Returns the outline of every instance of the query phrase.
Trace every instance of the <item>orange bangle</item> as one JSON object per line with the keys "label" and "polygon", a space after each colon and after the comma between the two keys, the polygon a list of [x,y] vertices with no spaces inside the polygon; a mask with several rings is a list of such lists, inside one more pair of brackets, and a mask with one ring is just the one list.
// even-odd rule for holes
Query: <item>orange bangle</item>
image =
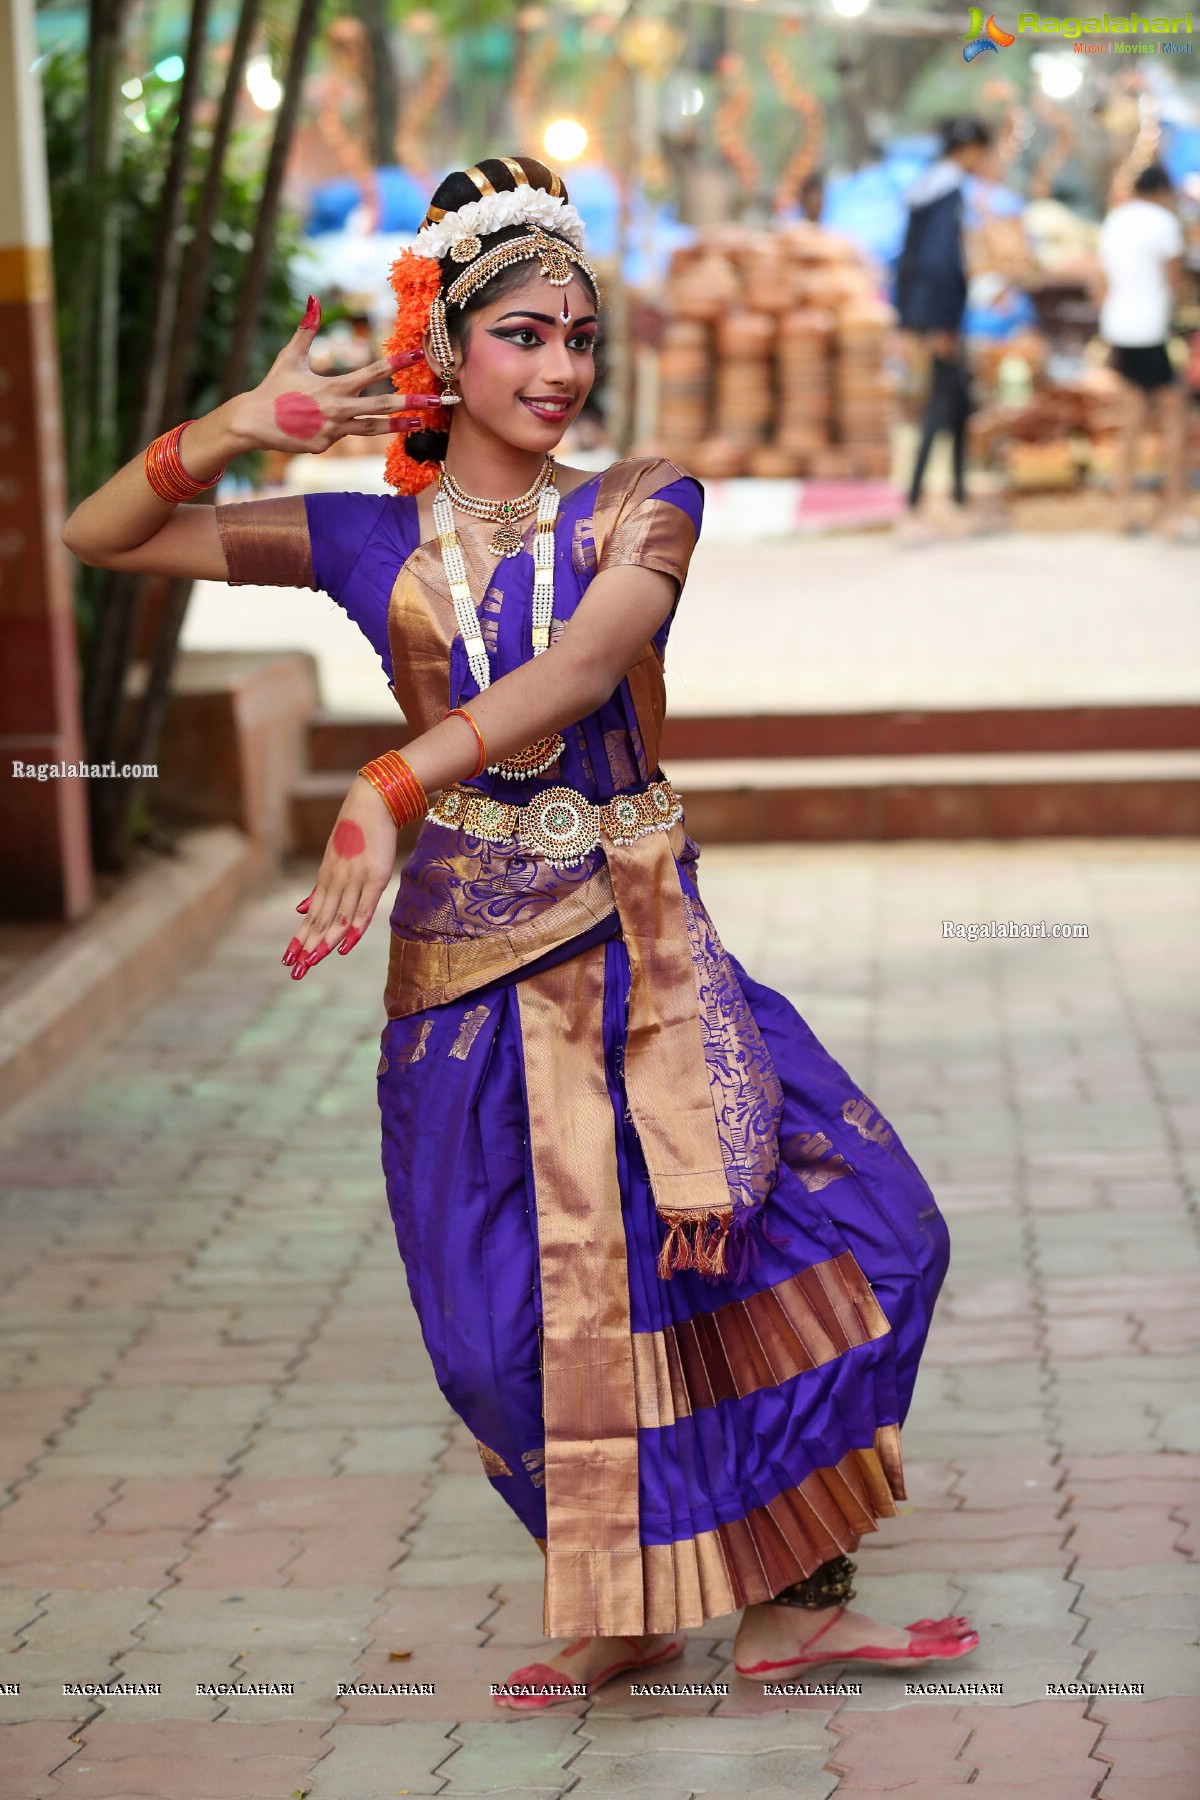
{"label": "orange bangle", "polygon": [[404,758],[397,751],[388,751],[362,767],[358,773],[374,786],[384,800],[397,826],[402,827],[423,816],[428,809],[428,799],[421,783]]}
{"label": "orange bangle", "polygon": [[475,720],[465,707],[460,706],[450,709],[444,717],[460,716],[467,720],[473,731],[477,740],[479,749],[479,760],[469,779],[479,775],[487,765],[487,754],[482,734]]}
{"label": "orange bangle", "polygon": [[210,480],[201,480],[191,475],[182,463],[179,450],[179,443],[185,428],[196,420],[188,419],[157,437],[147,446],[144,456],[144,465],[147,481],[159,497],[170,504],[178,504],[215,485],[226,471],[224,466]]}

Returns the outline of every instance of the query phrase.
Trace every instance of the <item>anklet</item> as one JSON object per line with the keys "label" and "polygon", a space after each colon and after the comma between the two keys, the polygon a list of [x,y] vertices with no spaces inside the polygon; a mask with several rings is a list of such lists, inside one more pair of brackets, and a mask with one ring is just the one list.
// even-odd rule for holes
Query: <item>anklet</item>
{"label": "anklet", "polygon": [[788,1586],[773,1598],[773,1602],[815,1610],[823,1609],[833,1605],[845,1605],[854,1595],[853,1577],[856,1571],[856,1564],[844,1554],[823,1564],[810,1576]]}

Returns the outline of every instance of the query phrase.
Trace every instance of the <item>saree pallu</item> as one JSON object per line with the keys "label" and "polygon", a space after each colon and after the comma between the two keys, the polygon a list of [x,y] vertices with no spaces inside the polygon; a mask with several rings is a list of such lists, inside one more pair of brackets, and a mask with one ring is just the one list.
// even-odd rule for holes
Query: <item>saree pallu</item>
{"label": "saree pallu", "polygon": [[874,1529],[904,1495],[898,1438],[949,1250],[946,1229],[926,1183],[894,1131],[781,994],[755,981],[720,944],[696,889],[691,840],[678,866],[699,962],[722,991],[700,994],[713,1015],[761,1042],[778,1083],[778,1166],[768,1203],[748,1235],[748,1267],[720,1281],[683,1270],[664,1282],[656,1268],[663,1232],[623,1080],[631,962],[613,914],[537,961],[452,1001],[390,1019],[382,1035],[378,1082],[387,1196],[407,1280],[441,1390],[474,1435],[490,1482],[546,1550],[544,1625],[547,1637],[672,1631],[768,1598]]}

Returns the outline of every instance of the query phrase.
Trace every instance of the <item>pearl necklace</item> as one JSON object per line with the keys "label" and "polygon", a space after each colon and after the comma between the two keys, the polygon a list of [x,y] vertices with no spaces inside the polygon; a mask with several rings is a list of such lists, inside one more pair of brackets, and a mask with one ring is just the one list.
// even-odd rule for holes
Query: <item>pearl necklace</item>
{"label": "pearl necklace", "polygon": [[[514,501],[487,501],[464,495],[443,468],[439,488],[433,502],[433,516],[458,628],[466,649],[470,669],[480,691],[490,685],[490,664],[468,580],[466,565],[455,522],[451,497],[474,515],[502,521],[487,549],[505,557],[517,554],[523,546],[511,518],[536,511],[532,631],[533,655],[538,655],[548,648],[554,596],[554,529],[559,503],[553,460],[548,456],[534,487]],[[542,773],[564,752],[565,741],[557,731],[487,768],[490,772],[516,779]],[[497,547],[497,541],[506,532],[515,537],[515,549]],[[480,508],[495,508],[487,514]]]}

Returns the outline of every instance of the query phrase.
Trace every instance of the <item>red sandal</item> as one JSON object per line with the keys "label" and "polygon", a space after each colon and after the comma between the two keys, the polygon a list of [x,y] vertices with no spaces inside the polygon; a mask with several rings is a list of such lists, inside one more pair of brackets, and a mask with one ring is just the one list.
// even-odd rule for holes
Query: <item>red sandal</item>
{"label": "red sandal", "polygon": [[[819,1664],[857,1661],[891,1663],[907,1668],[919,1667],[936,1660],[951,1660],[971,1653],[979,1644],[979,1635],[964,1617],[952,1616],[941,1620],[921,1620],[905,1628],[913,1635],[908,1647],[861,1646],[853,1650],[804,1655],[782,1661],[764,1661],[748,1667],[734,1666],[740,1676],[755,1678],[783,1671],[797,1670]],[[815,1644],[842,1616],[846,1609],[842,1605],[808,1643]],[[955,1634],[953,1627],[967,1625],[966,1634]]]}
{"label": "red sandal", "polygon": [[677,1639],[650,1657],[635,1658],[617,1663],[593,1677],[589,1683],[573,1682],[569,1676],[545,1663],[535,1663],[514,1671],[504,1685],[508,1688],[526,1685],[546,1688],[585,1687],[585,1695],[555,1692],[518,1696],[493,1695],[495,1704],[509,1710],[538,1710],[576,1698],[589,1697],[595,1689],[623,1672],[650,1667],[681,1656],[686,1646],[686,1639]]}

